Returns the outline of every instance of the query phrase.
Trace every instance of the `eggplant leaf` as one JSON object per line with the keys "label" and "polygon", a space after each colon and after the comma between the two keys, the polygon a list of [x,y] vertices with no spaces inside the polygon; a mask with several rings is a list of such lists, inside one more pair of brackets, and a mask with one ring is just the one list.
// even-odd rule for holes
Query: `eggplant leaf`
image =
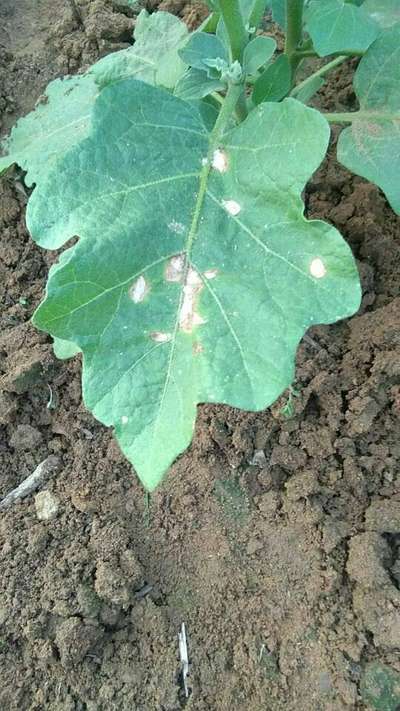
{"label": "eggplant leaf", "polygon": [[341,132],[338,143],[338,159],[349,169],[375,183],[384,191],[393,209],[400,214],[400,24],[383,32],[370,48],[360,62],[354,77],[354,88],[360,104],[360,111],[356,113],[352,125]]}
{"label": "eggplant leaf", "polygon": [[34,315],[34,324],[60,339],[74,343],[83,353],[83,394],[86,405],[101,422],[114,428],[121,447],[149,491],[154,489],[175,457],[187,447],[192,437],[198,402],[226,403],[249,410],[265,409],[293,381],[296,346],[310,324],[334,322],[356,311],[360,298],[359,280],[352,254],[338,232],[327,223],[306,220],[300,192],[325,155],[330,129],[322,115],[293,99],[260,105],[241,125],[224,133],[217,147],[210,145],[210,135],[197,108],[162,90],[131,78],[106,86],[95,103],[90,136],[64,156],[55,169],[37,185],[28,203],[27,225],[38,244],[54,249],[76,234],[80,241],[64,252],[50,273],[46,297]]}
{"label": "eggplant leaf", "polygon": [[132,47],[106,56],[93,65],[85,74],[55,80],[49,84],[44,95],[39,101],[35,110],[19,120],[9,136],[0,146],[5,155],[0,156],[0,173],[16,162],[27,173],[25,181],[29,186],[38,181],[42,172],[46,173],[59,158],[89,134],[94,103],[101,90],[110,83],[129,77],[133,77],[172,89],[187,67],[179,57],[178,51],[188,39],[188,31],[184,23],[170,13],[160,12],[149,15],[144,9],[138,17],[135,29],[135,42]]}
{"label": "eggplant leaf", "polygon": [[306,28],[312,40],[316,52],[321,56],[348,51],[353,52],[364,52],[376,38],[379,32],[379,28],[377,24],[362,7],[358,7],[344,0],[312,0],[305,12],[305,20]]}

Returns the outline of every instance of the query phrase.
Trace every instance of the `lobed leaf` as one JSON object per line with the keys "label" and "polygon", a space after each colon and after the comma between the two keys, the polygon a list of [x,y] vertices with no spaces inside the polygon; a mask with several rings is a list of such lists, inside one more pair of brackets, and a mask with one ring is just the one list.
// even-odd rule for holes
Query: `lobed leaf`
{"label": "lobed leaf", "polygon": [[322,57],[333,53],[350,52],[364,52],[376,38],[379,32],[379,27],[362,6],[359,7],[343,0],[312,0],[306,10],[305,15],[305,26],[312,40],[316,52]]}
{"label": "lobed leaf", "polygon": [[149,491],[154,489],[175,457],[187,447],[192,437],[198,402],[221,402],[253,411],[270,405],[293,379],[295,348],[310,324],[331,322],[351,314],[359,306],[360,292],[357,271],[350,251],[335,228],[322,222],[305,220],[301,192],[326,152],[330,127],[320,114],[293,99],[260,105],[241,125],[225,133],[218,148],[210,148],[210,136],[197,109],[166,92],[130,78],[107,86],[96,100],[90,136],[64,156],[57,169],[41,180],[30,198],[27,215],[28,228],[38,243],[53,249],[77,234],[80,241],[62,254],[58,265],[52,268],[45,300],[35,313],[34,323],[57,338],[76,343],[83,353],[83,392],[86,405],[100,421],[114,428],[121,447]]}
{"label": "lobed leaf", "polygon": [[102,89],[110,83],[130,76],[168,88],[173,88],[186,67],[178,55],[178,51],[187,40],[188,31],[184,23],[170,13],[160,12],[149,15],[144,9],[138,16],[135,31],[135,43],[132,47],[106,56],[93,65],[85,74],[55,80],[49,84],[44,95],[39,101],[35,110],[19,120],[9,136],[0,146],[6,155],[0,156],[0,173],[15,162],[27,172],[25,180],[28,186],[38,181],[43,171],[47,172],[59,158],[88,135],[94,103]]}
{"label": "lobed leaf", "polygon": [[360,104],[360,111],[355,114],[351,126],[341,132],[338,143],[338,159],[349,169],[375,183],[384,191],[391,205],[396,212],[400,213],[400,36],[400,24],[381,34],[361,60],[354,77],[354,88]]}

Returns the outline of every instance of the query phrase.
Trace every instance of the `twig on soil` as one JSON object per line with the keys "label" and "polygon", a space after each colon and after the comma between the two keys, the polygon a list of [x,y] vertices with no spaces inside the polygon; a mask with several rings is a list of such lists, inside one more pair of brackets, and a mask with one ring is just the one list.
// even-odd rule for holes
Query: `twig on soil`
{"label": "twig on soil", "polygon": [[189,691],[187,683],[187,678],[189,671],[189,663],[187,643],[185,625],[186,624],[182,623],[181,630],[178,634],[179,647],[180,659],[182,667],[182,677],[185,695],[187,699],[189,696]]}
{"label": "twig on soil", "polygon": [[32,473],[17,487],[6,495],[0,502],[0,511],[4,511],[13,505],[18,500],[26,497],[35,491],[54,473],[59,469],[60,463],[59,458],[53,455],[51,455],[40,463]]}

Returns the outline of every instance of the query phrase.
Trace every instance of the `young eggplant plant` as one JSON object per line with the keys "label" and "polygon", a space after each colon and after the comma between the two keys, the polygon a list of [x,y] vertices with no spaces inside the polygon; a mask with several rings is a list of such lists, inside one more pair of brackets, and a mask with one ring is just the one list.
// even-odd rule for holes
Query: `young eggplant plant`
{"label": "young eggplant plant", "polygon": [[[62,358],[83,352],[83,394],[86,405],[103,424],[113,427],[121,447],[147,489],[154,490],[173,461],[191,442],[198,402],[224,403],[251,411],[268,407],[293,381],[295,351],[306,330],[313,324],[331,323],[355,313],[360,303],[360,284],[353,256],[338,231],[326,222],[305,219],[301,193],[326,154],[332,122],[344,126],[338,142],[338,158],[344,165],[379,185],[395,210],[400,211],[400,14],[397,0],[323,0],[272,0],[272,14],[286,32],[285,52],[277,53],[275,40],[257,32],[266,10],[266,0],[213,0],[210,15],[200,29],[190,35],[182,22],[168,13],[138,14],[133,46],[101,59],[84,74],[53,81],[33,112],[20,120],[3,144],[0,172],[16,162],[25,172],[25,183],[33,188],[27,208],[27,224],[34,241],[48,249],[58,249],[75,235],[77,243],[61,252],[58,262],[50,271],[45,298],[32,317],[35,325],[53,336],[56,355]],[[350,113],[323,114],[306,105],[330,70],[351,56],[362,56],[353,80],[360,109]],[[309,57],[328,57],[325,63],[298,83],[298,67]]]}

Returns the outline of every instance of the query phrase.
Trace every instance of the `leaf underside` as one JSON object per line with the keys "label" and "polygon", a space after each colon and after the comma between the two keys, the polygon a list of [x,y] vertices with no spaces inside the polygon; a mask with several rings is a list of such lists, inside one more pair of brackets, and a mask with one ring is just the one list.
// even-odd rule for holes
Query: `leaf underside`
{"label": "leaf underside", "polygon": [[191,441],[198,402],[225,403],[249,410],[260,410],[272,403],[293,379],[295,350],[310,324],[333,322],[356,311],[360,300],[359,279],[350,250],[334,228],[322,222],[305,220],[300,192],[326,153],[330,127],[320,114],[293,99],[258,106],[239,127],[224,134],[220,147],[225,158],[212,169],[204,159],[209,153],[210,136],[197,109],[165,91],[130,78],[105,87],[94,104],[90,136],[66,154],[55,169],[42,178],[29,201],[26,223],[37,243],[52,249],[78,234],[79,242],[64,252],[50,273],[46,297],[34,315],[34,323],[57,338],[74,343],[83,352],[83,392],[86,405],[101,422],[113,427],[121,447],[149,491],[154,489],[173,460]]}
{"label": "leaf underside", "polygon": [[368,50],[358,66],[354,79],[354,88],[360,104],[360,110],[350,127],[341,132],[338,143],[338,159],[349,169],[375,183],[384,191],[393,209],[400,214],[400,24],[391,29],[384,31]]}

